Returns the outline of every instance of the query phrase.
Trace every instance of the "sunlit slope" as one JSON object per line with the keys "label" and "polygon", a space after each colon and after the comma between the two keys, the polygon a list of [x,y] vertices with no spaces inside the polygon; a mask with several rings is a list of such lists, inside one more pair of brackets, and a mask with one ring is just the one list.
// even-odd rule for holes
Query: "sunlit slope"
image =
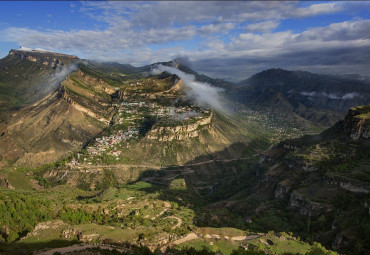
{"label": "sunlit slope", "polygon": [[109,123],[113,109],[110,105],[110,95],[114,90],[111,86],[94,77],[86,75],[79,71],[72,74],[59,84],[56,90],[41,100],[19,110],[6,122],[1,124],[0,128],[2,134],[0,138],[2,144],[1,151],[3,165],[12,164],[32,166],[49,163],[62,158],[72,152],[80,149],[96,135],[102,131]]}
{"label": "sunlit slope", "polygon": [[5,117],[5,111],[11,110],[19,107],[28,105],[41,99],[49,94],[57,88],[59,82],[64,79],[67,74],[77,68],[73,63],[80,62],[78,58],[74,56],[48,52],[43,53],[37,52],[30,52],[18,50],[11,50],[8,56],[0,60],[0,105],[3,111],[3,117]]}

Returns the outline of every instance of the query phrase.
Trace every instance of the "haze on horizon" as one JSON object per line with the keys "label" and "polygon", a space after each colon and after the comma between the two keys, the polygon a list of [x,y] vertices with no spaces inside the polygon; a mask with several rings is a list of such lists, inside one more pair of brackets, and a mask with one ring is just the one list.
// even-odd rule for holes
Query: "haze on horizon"
{"label": "haze on horizon", "polygon": [[302,70],[320,73],[342,74],[355,73],[366,76],[370,67],[370,2],[360,1],[303,1],[299,2],[287,1],[265,1],[261,2],[243,1],[217,1],[213,2],[169,1],[130,2],[124,1],[94,1],[80,2],[72,1],[46,2],[0,2],[0,57],[5,57],[10,49],[20,47],[41,48],[46,50],[76,55],[82,58],[103,61],[113,61],[138,66],[170,60],[179,57],[187,58],[192,68],[210,76],[235,81],[247,78],[257,72],[270,68],[282,68],[292,70]]}

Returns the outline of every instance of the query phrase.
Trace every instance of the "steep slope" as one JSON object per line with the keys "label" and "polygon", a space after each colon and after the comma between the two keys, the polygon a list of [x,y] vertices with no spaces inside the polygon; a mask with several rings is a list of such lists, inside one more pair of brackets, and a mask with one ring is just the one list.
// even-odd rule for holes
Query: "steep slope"
{"label": "steep slope", "polygon": [[[40,100],[13,113],[7,121],[0,124],[0,140],[3,145],[0,149],[1,161],[2,166],[10,165],[14,164],[28,166],[36,166],[56,161],[75,151],[79,150],[105,128],[109,123],[114,109],[111,105],[111,94],[115,91],[111,86],[103,81],[98,77],[94,77],[79,70],[69,75],[56,83],[54,90],[49,91],[50,94]],[[50,86],[47,82],[44,86]]]}
{"label": "steep slope", "polygon": [[174,59],[173,61],[156,63],[138,68],[141,72],[150,72],[152,68],[156,67],[157,65],[161,65],[174,67],[188,74],[194,75],[195,79],[198,81],[210,84],[211,85],[225,89],[225,91],[228,91],[234,87],[237,85],[231,82],[224,81],[226,80],[216,78],[216,79],[203,74],[201,74],[192,69],[188,66],[188,63],[183,63],[185,62],[180,59]]}
{"label": "steep slope", "polygon": [[[63,178],[69,185],[92,189],[100,189],[102,182],[109,186],[115,183],[125,183],[136,180],[141,177],[153,175],[152,171],[173,166],[179,166],[217,160],[237,159],[243,157],[248,157],[269,146],[269,134],[265,129],[261,129],[256,123],[238,119],[234,116],[226,117],[222,114],[193,105],[188,101],[181,101],[181,95],[182,81],[169,76],[160,75],[156,78],[152,77],[143,79],[137,82],[130,81],[127,85],[123,84],[119,90],[114,94],[114,104],[117,108],[117,114],[112,118],[111,126],[95,139],[83,150],[75,154],[69,163],[56,169],[51,169],[44,174],[44,178],[49,179],[52,183]],[[104,180],[109,174],[110,183]]]}
{"label": "steep slope", "polygon": [[262,109],[278,113],[282,113],[288,117],[298,119],[311,121],[329,127],[344,116],[347,110],[351,107],[368,103],[370,100],[370,84],[365,79],[361,79],[348,77],[341,77],[326,75],[320,75],[307,72],[295,71],[288,71],[280,69],[270,69],[257,74],[246,80],[240,82],[238,88],[230,92],[233,98],[255,109]]}
{"label": "steep slope", "polygon": [[[125,162],[136,166],[135,173],[132,178],[136,178],[143,166],[157,167],[182,164],[195,160],[199,161],[212,159],[214,152],[220,151],[218,158],[236,158],[244,155],[246,150],[250,154],[266,146],[266,141],[252,150],[247,144],[260,135],[264,136],[267,132],[258,130],[253,123],[241,122],[234,117],[226,117],[220,114],[193,104],[192,100],[185,96],[183,82],[178,76],[165,73],[153,75],[149,72],[154,65],[137,68],[116,63],[100,63],[80,60],[75,57],[56,53],[32,51],[13,50],[2,62],[6,67],[3,75],[5,80],[4,87],[17,96],[22,95],[22,101],[13,104],[21,108],[0,126],[0,140],[4,145],[0,150],[2,165],[35,166],[53,162],[73,154],[75,158],[78,151],[88,145],[82,152],[77,154],[87,162],[78,162],[86,167],[98,164],[118,164]],[[123,137],[117,133],[127,133],[131,135],[117,145],[116,149],[112,148],[97,155],[88,152],[102,149],[95,145],[97,140],[112,137],[114,143]],[[33,67],[23,83],[15,86],[18,80],[7,71],[15,72],[24,65]],[[56,75],[57,70],[67,70],[67,63],[74,64],[74,69],[69,69],[52,82],[39,83],[41,78]],[[128,179],[119,176],[127,172],[127,166],[113,167],[118,175],[120,181],[124,182]],[[239,150],[226,150],[233,143],[240,143]],[[23,92],[32,89],[36,97]],[[191,73],[196,73],[185,66],[180,66]],[[71,175],[69,179],[76,180],[80,177]],[[254,134],[246,129],[253,126]],[[40,72],[32,72],[44,66]],[[129,138],[129,144],[123,143]],[[49,66],[51,74],[47,73]],[[41,96],[40,101],[34,101]],[[61,176],[65,171],[60,171]],[[172,61],[167,63],[173,65]],[[132,134],[135,139],[131,139]]]}
{"label": "steep slope", "polygon": [[19,50],[11,50],[7,56],[0,60],[0,106],[2,109],[2,117],[5,118],[7,111],[31,104],[41,99],[54,91],[62,80],[72,71],[78,68],[76,65],[70,65],[80,61],[77,57],[68,55],[50,52],[29,51]]}
{"label": "steep slope", "polygon": [[[33,102],[35,98],[18,110],[5,122],[0,125],[0,167],[13,166],[0,171],[0,187],[6,189],[1,199],[2,217],[8,221],[10,226],[0,226],[0,241],[12,242],[21,237],[43,241],[51,236],[57,240],[70,241],[76,239],[85,242],[110,240],[131,242],[161,248],[188,233],[195,235],[195,227],[224,226],[236,226],[246,230],[251,222],[256,222],[249,228],[258,231],[272,230],[271,224],[266,227],[265,215],[272,210],[283,214],[286,208],[292,207],[292,219],[306,220],[309,215],[308,231],[305,223],[291,224],[291,229],[275,225],[277,230],[300,232],[308,241],[312,233],[317,240],[333,218],[331,203],[332,196],[317,199],[311,194],[315,184],[323,184],[322,178],[325,172],[312,172],[313,167],[327,166],[325,161],[313,166],[301,163],[300,155],[292,153],[299,146],[284,143],[264,153],[256,168],[257,155],[270,146],[272,140],[279,136],[271,131],[269,120],[257,121],[264,117],[253,111],[249,119],[242,114],[226,116],[204,106],[196,104],[184,94],[184,82],[178,76],[165,73],[154,75],[150,74],[150,66],[139,68],[113,63],[84,62],[77,65],[75,70],[63,76],[43,99]],[[303,149],[315,143],[322,143],[335,153],[338,146],[330,147],[325,143],[340,134],[343,145],[338,147],[347,149],[348,139],[356,139],[354,143],[364,147],[368,138],[367,107],[356,108],[345,124],[340,124],[334,129],[314,138],[306,138],[296,141]],[[325,173],[326,178],[333,178],[333,195],[343,195],[340,178],[356,178],[367,175],[365,164],[360,175],[345,172],[339,177]],[[283,233],[269,234],[275,243],[294,240],[294,245],[308,246]],[[238,245],[249,247],[247,234],[243,231],[241,235],[235,235]],[[258,239],[261,234],[253,234],[252,238],[270,248],[271,240]],[[50,164],[34,169],[16,167],[23,166],[34,167],[58,160],[57,164]],[[328,243],[336,233],[332,231],[323,240]],[[283,95],[279,95],[275,104],[285,104]],[[352,209],[344,208],[339,217],[344,217]],[[355,192],[369,189],[361,184],[360,188],[355,185]],[[362,228],[354,228],[351,233],[365,233]],[[349,238],[340,231],[338,237],[341,241]],[[297,163],[291,167],[284,157]],[[356,197],[355,203],[363,202],[363,197]],[[50,245],[36,241],[39,247]],[[177,66],[197,76],[192,70]],[[235,246],[234,239],[224,236]],[[29,60],[28,55],[18,63]],[[272,160],[264,160],[270,153]],[[36,194],[38,199],[27,199]],[[24,99],[33,98],[24,93]],[[55,224],[50,222],[44,220],[57,220]],[[149,183],[135,182],[141,179]],[[26,54],[46,54],[40,52]],[[347,226],[338,225],[343,230]],[[306,191],[307,185],[313,188]],[[333,153],[325,151],[326,155]]]}
{"label": "steep slope", "polygon": [[62,86],[58,91],[28,107],[22,109],[12,116],[12,118],[0,126],[1,134],[0,141],[2,145],[0,152],[2,159],[2,166],[14,163],[18,165],[35,166],[53,162],[63,157],[72,151],[80,149],[87,142],[100,132],[105,123],[99,123],[99,120],[94,120],[79,109],[74,106],[67,96],[65,90]]}
{"label": "steep slope", "polygon": [[226,206],[229,210],[252,218],[251,228],[257,230],[273,229],[277,231],[294,231],[307,240],[318,240],[328,246],[341,252],[361,254],[367,254],[370,250],[368,237],[369,225],[370,174],[369,169],[370,158],[369,121],[370,105],[351,108],[344,120],[339,122],[331,128],[316,136],[307,136],[297,139],[285,141],[261,154],[255,172],[258,181],[256,185],[251,185],[245,190],[231,196],[224,202],[216,203],[210,206],[210,210]]}

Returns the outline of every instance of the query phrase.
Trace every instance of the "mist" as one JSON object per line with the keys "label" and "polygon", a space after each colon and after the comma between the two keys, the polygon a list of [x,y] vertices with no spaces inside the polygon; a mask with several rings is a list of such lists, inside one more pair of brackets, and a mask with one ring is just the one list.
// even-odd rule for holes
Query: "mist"
{"label": "mist", "polygon": [[333,93],[328,93],[324,92],[318,93],[313,91],[311,92],[300,92],[301,95],[312,97],[315,96],[322,96],[326,97],[330,99],[335,99],[350,100],[356,98],[356,97],[361,98],[362,96],[358,93],[356,92],[348,93],[341,95]]}
{"label": "mist", "polygon": [[186,89],[185,88],[186,95],[192,99],[197,104],[204,107],[209,107],[219,111],[225,112],[226,110],[222,104],[222,100],[219,92],[225,91],[221,88],[215,87],[207,83],[200,82],[195,80],[195,76],[184,72],[176,68],[162,65],[157,65],[152,71],[153,74],[159,74],[163,72],[167,72],[171,74],[175,74],[176,75],[183,80],[184,85]]}
{"label": "mist", "polygon": [[37,101],[54,92],[59,86],[62,81],[71,73],[77,70],[79,65],[75,64],[70,65],[62,68],[56,72],[43,77],[41,82],[36,86],[32,88],[32,101]]}

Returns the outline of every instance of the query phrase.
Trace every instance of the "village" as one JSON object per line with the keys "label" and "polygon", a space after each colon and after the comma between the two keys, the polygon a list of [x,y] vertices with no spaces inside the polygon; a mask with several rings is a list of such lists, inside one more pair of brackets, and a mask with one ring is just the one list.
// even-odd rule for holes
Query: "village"
{"label": "village", "polygon": [[201,109],[192,105],[182,106],[178,107],[172,106],[165,106],[159,105],[155,102],[145,103],[147,102],[123,102],[119,105],[115,105],[119,107],[118,111],[119,115],[118,123],[123,124],[125,120],[127,121],[131,121],[145,118],[145,114],[156,118],[156,121],[165,118],[172,121],[181,121],[195,119],[201,119],[205,116],[202,115],[208,115],[211,111],[208,109]]}
{"label": "village", "polygon": [[137,138],[139,134],[139,128],[137,127],[129,127],[127,131],[123,132],[125,131],[120,130],[115,133],[115,134],[108,136],[103,136],[100,138],[96,138],[96,145],[87,147],[87,150],[90,155],[101,155],[101,154],[109,149],[113,149],[113,150],[107,152],[108,155],[117,156],[119,156],[121,152],[116,150],[114,150],[116,148],[115,144],[120,144],[121,142],[126,141],[130,139]]}
{"label": "village", "polygon": [[140,129],[143,124],[143,121],[147,118],[151,118],[154,123],[162,126],[165,125],[177,125],[180,121],[183,125],[187,122],[202,119],[210,114],[210,109],[203,109],[193,105],[177,106],[164,106],[152,101],[147,102],[143,101],[123,101],[113,104],[113,106],[117,107],[117,113],[113,120],[112,124],[109,128],[109,135],[107,134],[97,138],[87,147],[83,155],[79,155],[78,159],[73,158],[69,165],[75,166],[81,163],[89,165],[96,161],[102,162],[102,158],[111,157],[114,161],[118,161],[122,156],[123,149],[129,147],[131,141],[139,139]]}

